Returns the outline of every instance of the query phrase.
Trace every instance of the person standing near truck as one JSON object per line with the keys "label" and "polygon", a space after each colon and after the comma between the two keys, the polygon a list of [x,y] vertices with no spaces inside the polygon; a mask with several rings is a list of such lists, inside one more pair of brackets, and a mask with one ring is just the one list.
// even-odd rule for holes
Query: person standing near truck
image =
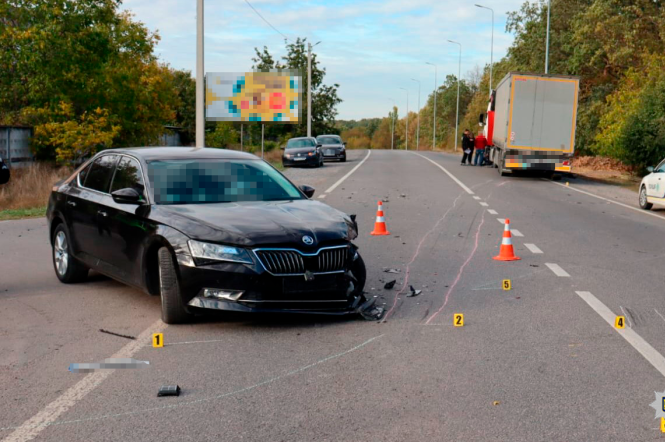
{"label": "person standing near truck", "polygon": [[462,148],[464,153],[461,164],[464,165],[468,161],[469,166],[472,164],[474,144],[474,139],[473,134],[468,130],[470,129],[466,129],[463,133],[462,142]]}
{"label": "person standing near truck", "polygon": [[485,137],[482,132],[475,137],[474,142],[476,153],[474,164],[476,166],[483,166],[485,159],[485,149],[487,145],[487,141]]}

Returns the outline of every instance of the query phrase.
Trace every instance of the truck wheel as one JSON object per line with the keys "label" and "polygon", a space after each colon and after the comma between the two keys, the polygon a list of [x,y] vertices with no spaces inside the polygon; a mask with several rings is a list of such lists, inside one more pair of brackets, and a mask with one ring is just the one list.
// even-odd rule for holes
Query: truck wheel
{"label": "truck wheel", "polygon": [[507,175],[506,171],[504,168],[505,162],[505,158],[501,158],[501,160],[498,167],[498,171],[500,175],[502,177]]}
{"label": "truck wheel", "polygon": [[187,322],[191,320],[191,316],[185,309],[182,301],[179,282],[172,255],[168,248],[163,247],[158,250],[159,266],[159,280],[162,310],[162,319],[165,324],[174,324]]}
{"label": "truck wheel", "polygon": [[651,209],[653,205],[652,204],[648,202],[647,198],[646,189],[643,185],[640,190],[639,197],[639,207],[645,210],[649,210]]}

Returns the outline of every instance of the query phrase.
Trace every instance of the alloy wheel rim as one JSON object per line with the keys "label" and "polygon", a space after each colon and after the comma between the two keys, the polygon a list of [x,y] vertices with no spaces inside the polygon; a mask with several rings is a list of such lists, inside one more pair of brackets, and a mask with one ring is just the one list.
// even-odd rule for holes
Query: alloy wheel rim
{"label": "alloy wheel rim", "polygon": [[55,238],[54,249],[54,258],[56,266],[56,270],[59,275],[63,276],[66,274],[68,266],[68,247],[66,235],[63,231],[59,231]]}
{"label": "alloy wheel rim", "polygon": [[644,188],[643,187],[640,193],[640,203],[643,207],[646,203],[646,193]]}

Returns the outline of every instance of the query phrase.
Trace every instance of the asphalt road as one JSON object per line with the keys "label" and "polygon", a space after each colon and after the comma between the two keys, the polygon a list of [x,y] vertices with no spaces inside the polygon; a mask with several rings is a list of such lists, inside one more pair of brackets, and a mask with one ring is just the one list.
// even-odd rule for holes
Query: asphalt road
{"label": "asphalt road", "polygon": [[[597,440],[663,440],[651,404],[655,392],[665,390],[665,296],[663,270],[665,255],[665,211],[642,213],[626,193],[615,198],[598,186],[576,180],[553,182],[534,176],[500,177],[495,169],[460,166],[458,156],[397,151],[349,151],[348,163],[327,163],[323,169],[287,169],[286,174],[297,183],[316,186],[315,198],[359,217],[360,235],[357,241],[369,270],[366,291],[388,312],[382,321],[301,316],[209,315],[195,324],[167,327],[160,322],[159,300],[95,274],[86,283],[65,286],[57,281],[52,268],[45,220],[0,221],[0,440],[105,441],[132,440],[360,441],[480,440],[503,441]],[[69,363],[99,361],[128,354],[151,363],[148,369],[75,374],[68,371]],[[510,218],[518,262],[494,261],[502,237],[502,218]],[[390,236],[371,237],[378,199],[383,199]],[[157,398],[158,386],[175,383],[183,388],[180,397]],[[150,332],[163,329],[166,346],[157,350],[150,346]],[[616,315],[626,315],[627,328],[619,332],[610,324]],[[99,328],[141,338],[135,341],[102,333]],[[454,313],[464,313],[464,327],[453,327]],[[409,284],[424,292],[418,297],[407,297]],[[512,290],[502,290],[502,279],[511,279]],[[398,279],[393,290],[382,288],[390,279]],[[382,271],[387,268],[400,269],[397,275]]]}

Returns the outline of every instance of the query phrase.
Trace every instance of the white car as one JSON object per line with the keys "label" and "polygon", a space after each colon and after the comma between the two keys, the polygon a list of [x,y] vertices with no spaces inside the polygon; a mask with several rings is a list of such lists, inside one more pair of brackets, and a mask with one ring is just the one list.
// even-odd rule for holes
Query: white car
{"label": "white car", "polygon": [[650,173],[642,179],[640,186],[639,197],[639,204],[642,209],[649,210],[655,204],[665,207],[665,159],[656,168],[650,167],[646,168]]}

